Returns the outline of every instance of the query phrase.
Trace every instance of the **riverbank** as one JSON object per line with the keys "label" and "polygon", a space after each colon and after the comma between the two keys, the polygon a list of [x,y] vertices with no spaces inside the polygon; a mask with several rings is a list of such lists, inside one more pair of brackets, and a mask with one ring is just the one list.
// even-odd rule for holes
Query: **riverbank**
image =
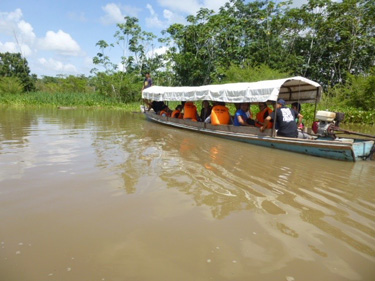
{"label": "riverbank", "polygon": [[[102,95],[98,93],[56,93],[52,94],[44,92],[29,92],[31,93],[15,94],[0,94],[0,104],[16,106],[53,106],[65,108],[68,107],[79,107],[120,109],[129,112],[139,111],[140,102],[136,102],[124,103],[115,98]],[[375,123],[375,110],[367,111],[352,107],[344,107],[334,104],[327,99],[326,99],[318,103],[317,110],[327,110],[335,112],[341,112],[345,113],[345,118],[342,123],[374,125]],[[314,117],[315,105],[311,104],[303,104],[301,113],[304,115],[304,123],[309,126],[312,124]],[[258,111],[257,105],[253,105],[251,109],[254,114]],[[173,110],[178,103],[172,102],[169,107]],[[199,101],[197,104],[198,110],[202,107]]]}
{"label": "riverbank", "polygon": [[130,112],[135,111],[139,111],[139,102],[124,103],[119,101],[115,98],[96,93],[53,93],[53,94],[42,92],[29,92],[31,93],[15,94],[4,94],[0,95],[0,104],[4,105],[19,106],[54,106],[64,108],[75,108],[79,107],[82,108],[86,107],[120,109]]}

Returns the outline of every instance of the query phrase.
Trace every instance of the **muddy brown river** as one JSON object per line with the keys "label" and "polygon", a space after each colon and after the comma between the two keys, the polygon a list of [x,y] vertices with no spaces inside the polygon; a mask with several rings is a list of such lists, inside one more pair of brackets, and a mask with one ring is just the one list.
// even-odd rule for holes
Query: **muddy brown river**
{"label": "muddy brown river", "polygon": [[[342,280],[375,280],[375,160],[353,163],[336,161],[260,147],[151,123],[140,114],[111,110],[58,110],[54,108],[34,109],[14,108],[1,106],[0,111],[0,281],[84,280],[93,281],[131,281],[269,280],[303,281]],[[375,133],[374,128],[367,129],[367,133]]]}

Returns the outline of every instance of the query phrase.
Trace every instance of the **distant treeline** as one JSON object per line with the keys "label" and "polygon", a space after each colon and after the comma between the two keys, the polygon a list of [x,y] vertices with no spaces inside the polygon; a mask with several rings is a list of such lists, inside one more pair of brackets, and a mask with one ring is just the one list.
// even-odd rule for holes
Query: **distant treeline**
{"label": "distant treeline", "polygon": [[[130,102],[140,100],[140,90],[145,72],[150,72],[155,84],[172,86],[265,80],[300,75],[321,83],[324,89],[323,103],[332,107],[370,113],[358,121],[368,123],[374,122],[375,92],[375,2],[371,0],[345,0],[338,2],[327,0],[312,0],[299,8],[291,8],[291,1],[286,2],[230,0],[217,12],[202,8],[196,15],[187,16],[187,24],[173,24],[166,29],[158,40],[165,52],[161,54],[153,50],[157,38],[154,34],[142,30],[136,17],[125,17],[125,23],[117,24],[117,30],[111,43],[100,39],[97,44],[99,54],[92,60],[96,66],[89,77],[81,76],[37,77],[30,74],[26,59],[19,54],[0,53],[0,93],[8,93],[40,91],[51,93],[71,92],[82,93],[97,93],[120,102]],[[121,63],[111,61],[108,55],[113,48],[121,48],[123,55],[120,59]]]}

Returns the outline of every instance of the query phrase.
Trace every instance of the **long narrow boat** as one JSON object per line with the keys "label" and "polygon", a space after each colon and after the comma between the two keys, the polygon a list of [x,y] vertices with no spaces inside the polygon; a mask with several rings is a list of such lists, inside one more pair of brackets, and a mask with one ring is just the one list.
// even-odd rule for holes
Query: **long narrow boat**
{"label": "long narrow boat", "polygon": [[[275,128],[260,132],[259,128],[247,126],[241,127],[230,125],[214,125],[207,123],[161,116],[156,114],[152,111],[143,110],[148,120],[175,127],[222,137],[229,139],[267,147],[333,159],[351,161],[370,158],[375,149],[374,138],[353,138],[349,137],[341,138],[336,137],[332,131],[335,125],[335,120],[328,118],[322,118],[319,125],[320,133],[308,139],[277,137]],[[315,103],[315,108],[322,94],[322,88],[318,83],[302,77],[292,77],[286,79],[270,80],[251,83],[238,83],[192,87],[171,87],[153,86],[144,90],[142,94],[143,99],[158,101],[200,101],[205,100],[230,103],[257,103],[262,102],[275,103],[280,97],[288,103],[298,102],[303,103]]]}

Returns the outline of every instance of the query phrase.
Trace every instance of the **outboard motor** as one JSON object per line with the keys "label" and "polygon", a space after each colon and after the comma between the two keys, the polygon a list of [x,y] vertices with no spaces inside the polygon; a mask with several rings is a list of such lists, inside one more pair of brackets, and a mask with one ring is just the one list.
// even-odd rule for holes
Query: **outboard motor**
{"label": "outboard motor", "polygon": [[345,113],[336,112],[322,111],[318,111],[316,115],[316,119],[318,120],[315,124],[315,128],[313,128],[314,133],[315,133],[320,136],[325,137],[329,137],[334,139],[336,138],[334,130],[339,126],[340,122],[344,120]]}

